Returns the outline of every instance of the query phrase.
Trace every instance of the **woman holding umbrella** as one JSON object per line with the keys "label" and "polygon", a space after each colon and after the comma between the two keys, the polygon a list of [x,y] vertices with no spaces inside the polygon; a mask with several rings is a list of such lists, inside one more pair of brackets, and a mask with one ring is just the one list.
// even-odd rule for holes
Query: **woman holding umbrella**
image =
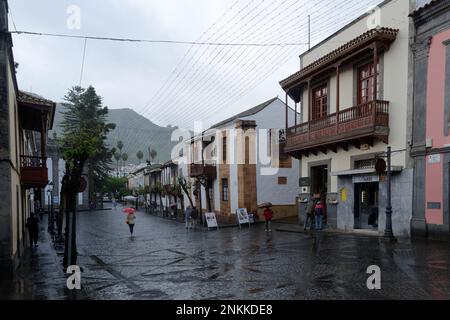
{"label": "woman holding umbrella", "polygon": [[135,213],[135,209],[131,208],[126,208],[123,210],[126,214],[127,212],[126,224],[128,224],[131,236],[133,236],[134,229],[136,217]]}
{"label": "woman holding umbrella", "polygon": [[263,213],[264,215],[266,226],[265,232],[271,232],[271,225],[274,213],[273,212],[271,209],[272,205],[273,207],[272,203],[268,202],[266,203],[264,203],[259,206],[261,208],[265,208],[264,213]]}

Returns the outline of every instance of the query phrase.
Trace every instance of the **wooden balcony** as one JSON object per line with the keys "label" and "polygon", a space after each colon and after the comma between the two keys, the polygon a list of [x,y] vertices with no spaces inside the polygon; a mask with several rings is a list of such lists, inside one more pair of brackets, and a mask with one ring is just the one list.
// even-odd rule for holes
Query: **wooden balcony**
{"label": "wooden balcony", "polygon": [[200,176],[205,176],[213,178],[215,178],[217,174],[216,170],[216,166],[212,165],[202,164],[198,164],[192,163],[190,166],[190,177],[195,178],[202,177]]}
{"label": "wooden balcony", "polygon": [[363,144],[373,145],[374,139],[378,139],[387,144],[389,133],[389,102],[377,100],[353,107],[328,116],[321,119],[301,124],[297,126],[289,128],[286,137],[286,152],[297,158],[303,156],[316,155],[321,152],[326,154],[329,150],[337,152],[338,146],[347,151],[350,144],[358,148]]}
{"label": "wooden balcony", "polygon": [[21,156],[21,166],[20,170],[21,174],[21,184],[26,188],[44,188],[48,183],[48,170],[46,164],[47,158],[26,156]]}

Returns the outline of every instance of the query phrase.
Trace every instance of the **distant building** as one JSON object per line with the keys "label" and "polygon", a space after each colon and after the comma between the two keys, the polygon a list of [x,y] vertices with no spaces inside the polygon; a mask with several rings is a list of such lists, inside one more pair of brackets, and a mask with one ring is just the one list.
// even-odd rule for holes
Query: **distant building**
{"label": "distant building", "polygon": [[12,39],[8,31],[8,6],[6,0],[0,0],[0,197],[1,201],[0,210],[0,278],[4,277],[9,278],[19,264],[21,258],[29,244],[28,234],[25,225],[30,214],[41,208],[42,204],[39,200],[45,195],[43,190],[48,183],[48,170],[46,164],[46,147],[48,131],[52,128],[55,109],[55,103],[33,94],[19,91],[16,76],[15,65],[12,48]]}
{"label": "distant building", "polygon": [[[258,205],[265,202],[272,202],[276,219],[293,216],[297,216],[297,197],[300,191],[298,183],[299,167],[299,161],[292,158],[279,149],[279,141],[280,130],[285,126],[285,117],[283,113],[285,105],[280,99],[274,98],[246,111],[225,120],[187,141],[182,164],[180,164],[180,175],[188,177],[188,181],[192,183],[191,196],[196,207],[204,213],[210,210],[222,218],[236,222],[236,210],[240,208],[246,208],[248,212],[258,212],[262,218],[262,210],[258,209]],[[294,110],[289,109],[290,122],[291,126],[297,117]],[[188,204],[188,198],[183,201]]]}
{"label": "distant building", "polygon": [[413,46],[414,60],[414,97],[412,154],[415,165],[412,231],[414,236],[427,236],[435,238],[450,237],[450,231],[450,139],[450,0],[434,0],[412,13],[416,31],[415,42]]}
{"label": "distant building", "polygon": [[127,176],[127,185],[129,190],[138,192],[139,191],[144,191],[145,181],[144,177],[147,166],[146,164],[140,164],[142,165],[134,166],[133,168]]}

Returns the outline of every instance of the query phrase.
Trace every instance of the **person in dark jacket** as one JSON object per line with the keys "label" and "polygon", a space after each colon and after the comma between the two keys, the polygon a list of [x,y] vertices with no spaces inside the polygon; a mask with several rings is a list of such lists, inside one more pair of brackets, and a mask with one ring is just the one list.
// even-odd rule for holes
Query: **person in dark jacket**
{"label": "person in dark jacket", "polygon": [[306,215],[305,220],[304,231],[306,231],[309,226],[310,230],[313,230],[314,226],[314,213],[316,202],[314,195],[311,195],[306,209]]}
{"label": "person in dark jacket", "polygon": [[37,240],[38,242],[39,227],[38,220],[34,213],[27,219],[26,228],[28,229],[30,240],[30,246],[33,247],[33,243],[35,247],[38,247]]}

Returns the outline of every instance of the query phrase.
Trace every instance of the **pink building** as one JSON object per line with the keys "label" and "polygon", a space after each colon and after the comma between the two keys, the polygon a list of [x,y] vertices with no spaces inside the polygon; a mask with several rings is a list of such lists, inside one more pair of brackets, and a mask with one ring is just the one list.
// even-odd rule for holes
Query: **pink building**
{"label": "pink building", "polygon": [[412,149],[412,154],[415,164],[414,199],[412,227],[413,235],[437,238],[448,237],[450,233],[449,220],[450,176],[450,19],[450,0],[434,0],[411,14],[416,30],[415,44],[413,48],[414,60],[414,101],[412,130],[413,134]]}

